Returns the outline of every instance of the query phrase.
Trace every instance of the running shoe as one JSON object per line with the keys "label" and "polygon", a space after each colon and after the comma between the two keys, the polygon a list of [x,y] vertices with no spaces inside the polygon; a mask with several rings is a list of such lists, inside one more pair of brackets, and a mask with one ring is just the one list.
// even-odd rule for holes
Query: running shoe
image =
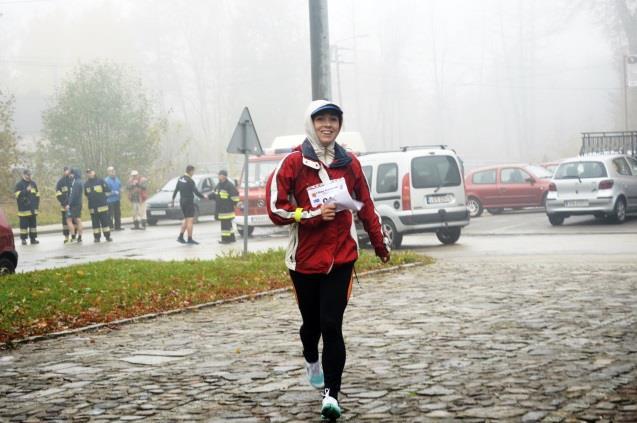
{"label": "running shoe", "polygon": [[320,389],[324,388],[324,375],[319,361],[312,363],[305,361],[305,367],[307,375],[308,380],[311,386],[315,388]]}
{"label": "running shoe", "polygon": [[189,238],[187,242],[187,244],[195,245],[199,245],[199,242],[198,242],[191,238]]}
{"label": "running shoe", "polygon": [[184,236],[180,236],[177,238],[177,242],[178,242],[182,244],[186,244],[186,240],[182,237]]}
{"label": "running shoe", "polygon": [[329,389],[325,389],[324,396],[322,401],[321,416],[325,419],[329,420],[333,420],[338,419],[341,415],[341,410],[337,400],[329,395]]}

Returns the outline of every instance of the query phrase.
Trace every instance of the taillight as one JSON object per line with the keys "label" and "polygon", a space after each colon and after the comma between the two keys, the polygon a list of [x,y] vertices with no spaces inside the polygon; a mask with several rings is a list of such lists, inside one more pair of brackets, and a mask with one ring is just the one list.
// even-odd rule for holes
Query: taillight
{"label": "taillight", "polygon": [[407,173],[403,176],[402,183],[402,209],[405,210],[411,210],[410,186],[410,180],[409,173]]}
{"label": "taillight", "polygon": [[612,180],[602,180],[604,181],[600,181],[598,186],[599,190],[611,189],[613,187],[614,183],[614,181]]}
{"label": "taillight", "polygon": [[549,185],[549,191],[556,192],[557,190],[556,184],[552,182]]}

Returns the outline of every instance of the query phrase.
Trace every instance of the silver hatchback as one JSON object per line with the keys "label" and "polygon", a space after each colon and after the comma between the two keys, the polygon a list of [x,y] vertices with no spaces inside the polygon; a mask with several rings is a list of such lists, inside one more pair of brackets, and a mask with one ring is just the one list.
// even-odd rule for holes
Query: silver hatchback
{"label": "silver hatchback", "polygon": [[546,202],[546,212],[551,225],[561,225],[565,218],[575,215],[593,215],[598,218],[606,218],[622,224],[628,214],[637,214],[637,160],[627,155],[615,155],[586,155],[562,161],[557,169],[550,184]]}

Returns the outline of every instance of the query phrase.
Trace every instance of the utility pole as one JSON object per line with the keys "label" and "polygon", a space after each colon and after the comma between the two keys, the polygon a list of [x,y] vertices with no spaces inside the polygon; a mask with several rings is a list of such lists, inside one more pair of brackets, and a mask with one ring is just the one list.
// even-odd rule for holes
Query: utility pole
{"label": "utility pole", "polygon": [[628,92],[629,88],[628,73],[627,66],[628,68],[628,56],[624,54],[622,63],[623,75],[623,83],[624,105],[624,130],[627,131],[629,130],[629,124],[628,103]]}
{"label": "utility pole", "polygon": [[312,100],[323,99],[331,99],[330,57],[327,0],[308,0],[309,6],[310,30],[311,54]]}

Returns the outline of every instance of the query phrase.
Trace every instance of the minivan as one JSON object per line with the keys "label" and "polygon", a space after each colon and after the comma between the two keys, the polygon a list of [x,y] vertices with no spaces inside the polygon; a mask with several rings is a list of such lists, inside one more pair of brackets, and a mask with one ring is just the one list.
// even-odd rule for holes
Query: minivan
{"label": "minivan", "polygon": [[383,229],[391,247],[396,248],[402,244],[403,235],[413,233],[434,232],[439,240],[445,244],[452,244],[458,241],[461,234],[461,228],[469,224],[470,218],[466,203],[462,161],[454,151],[443,145],[434,146],[416,146],[402,147],[399,151],[362,154],[359,158],[377,210],[381,216]]}

